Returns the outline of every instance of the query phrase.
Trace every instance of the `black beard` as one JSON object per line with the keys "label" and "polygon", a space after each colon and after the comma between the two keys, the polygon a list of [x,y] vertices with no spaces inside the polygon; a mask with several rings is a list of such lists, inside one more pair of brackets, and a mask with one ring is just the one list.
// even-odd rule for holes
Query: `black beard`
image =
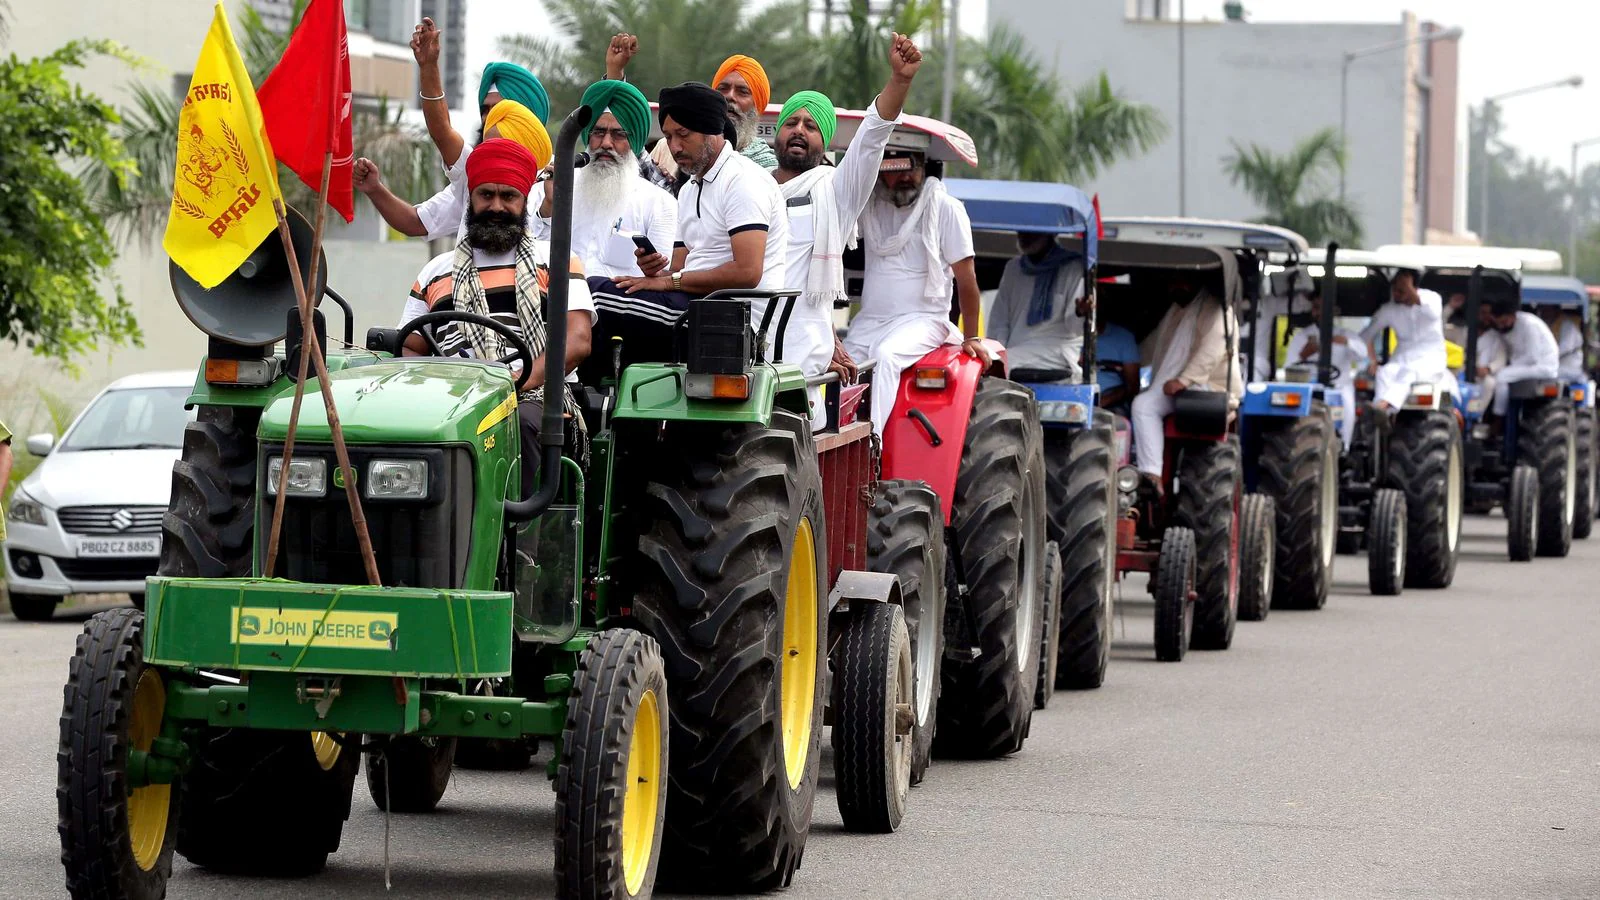
{"label": "black beard", "polygon": [[823,160],[823,153],[819,150],[815,152],[811,151],[809,144],[792,144],[785,146],[778,160],[780,168],[790,172],[801,173],[811,170],[822,164]]}
{"label": "black beard", "polygon": [[520,245],[526,233],[526,227],[522,217],[508,212],[475,212],[469,208],[466,218],[469,245],[490,254],[502,254],[510,252]]}

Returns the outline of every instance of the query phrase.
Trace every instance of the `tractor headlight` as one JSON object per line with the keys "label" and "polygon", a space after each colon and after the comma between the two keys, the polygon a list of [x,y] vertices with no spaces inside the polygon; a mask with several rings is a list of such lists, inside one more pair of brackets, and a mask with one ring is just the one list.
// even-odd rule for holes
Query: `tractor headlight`
{"label": "tractor headlight", "polygon": [[1134,466],[1122,466],[1116,474],[1116,485],[1118,490],[1123,493],[1131,493],[1137,488],[1139,481],[1139,472]]}
{"label": "tractor headlight", "polygon": [[1055,422],[1071,424],[1086,424],[1089,417],[1088,408],[1085,404],[1068,401],[1044,401],[1039,404],[1039,411],[1041,422]]}
{"label": "tractor headlight", "polygon": [[[321,498],[327,494],[327,465],[325,460],[318,458],[295,458],[290,461],[285,495],[291,497]],[[273,456],[268,460],[266,493],[270,496],[276,496],[283,467],[282,456]]]}
{"label": "tractor headlight", "polygon": [[44,509],[43,505],[33,499],[19,487],[13,494],[10,507],[7,511],[6,516],[10,520],[40,526],[45,525]]}
{"label": "tractor headlight", "polygon": [[370,499],[425,499],[428,494],[428,462],[421,459],[374,459],[369,463],[366,475],[365,496]]}

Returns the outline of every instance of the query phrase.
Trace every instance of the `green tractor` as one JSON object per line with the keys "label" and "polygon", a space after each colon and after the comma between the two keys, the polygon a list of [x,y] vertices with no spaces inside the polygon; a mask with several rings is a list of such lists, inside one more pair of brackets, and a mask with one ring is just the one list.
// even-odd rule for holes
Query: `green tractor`
{"label": "green tractor", "polygon": [[[426,812],[441,800],[454,755],[529,759],[531,745],[547,741],[557,804],[554,883],[533,892],[564,897],[648,896],[658,875],[684,890],[751,891],[788,885],[802,858],[817,788],[824,715],[831,710],[837,759],[856,768],[838,791],[848,826],[891,831],[904,805],[911,767],[913,666],[897,576],[830,564],[830,537],[864,557],[875,455],[866,425],[814,437],[807,419],[807,381],[797,368],[757,358],[775,301],[755,334],[750,296],[707,298],[691,305],[676,363],[629,365],[602,392],[578,387],[589,439],[560,415],[564,329],[549,329],[541,447],[519,447],[518,382],[503,361],[397,356],[407,335],[467,313],[430,313],[398,329],[371,329],[367,345],[324,357],[383,585],[368,585],[330,427],[320,403],[305,404],[286,481],[282,543],[273,572],[262,571],[293,399],[292,362],[305,346],[281,296],[287,263],[274,235],[231,280],[212,293],[188,289],[174,269],[179,304],[211,338],[164,525],[161,574],[149,580],[146,607],[97,614],[77,641],[62,714],[58,794],[66,882],[72,897],[162,897],[175,852],[215,872],[276,875],[316,873],[339,845],[362,755],[374,803],[392,812]],[[566,321],[573,145],[589,111],[581,108],[565,121],[557,143],[556,208],[547,321]],[[862,508],[825,513],[821,443],[860,461],[843,469],[870,480],[846,500]],[[514,331],[495,326],[530,373],[533,353]],[[856,532],[832,535],[828,526],[842,514]],[[298,259],[309,263],[311,240],[297,232]]]}

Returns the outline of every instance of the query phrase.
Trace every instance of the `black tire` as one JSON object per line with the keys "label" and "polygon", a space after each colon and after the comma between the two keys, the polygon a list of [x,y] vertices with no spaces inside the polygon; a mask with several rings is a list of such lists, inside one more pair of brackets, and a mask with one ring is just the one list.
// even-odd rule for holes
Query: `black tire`
{"label": "black tire", "polygon": [[1407,554],[1405,587],[1447,588],[1453,580],[1458,556],[1464,489],[1461,437],[1454,414],[1448,410],[1417,413],[1403,413],[1396,418],[1388,442],[1388,463],[1384,486],[1400,489],[1406,494],[1407,520]]}
{"label": "black tire", "polygon": [[1518,463],[1534,466],[1539,475],[1539,518],[1536,554],[1547,557],[1566,557],[1571,549],[1577,489],[1574,411],[1569,402],[1561,400],[1525,403],[1522,407],[1518,431]]}
{"label": "black tire", "polygon": [[960,617],[977,629],[966,644],[977,649],[976,657],[957,655],[945,660],[937,749],[944,754],[964,758],[993,758],[1020,750],[1030,727],[1042,621],[1040,591],[1045,552],[1045,502],[1042,436],[1034,396],[1025,387],[997,377],[984,377],[976,390],[952,504],[951,523],[964,586]]}
{"label": "black tire", "polygon": [[1035,687],[1034,710],[1046,709],[1056,688],[1059,657],[1059,626],[1061,618],[1062,576],[1060,554],[1054,541],[1046,543],[1046,553],[1043,577],[1043,622],[1038,659],[1038,676]]}
{"label": "black tire", "polygon": [[1194,603],[1190,598],[1194,591],[1197,571],[1196,548],[1193,531],[1184,527],[1168,527],[1163,533],[1161,550],[1156,569],[1151,575],[1155,602],[1154,620],[1156,657],[1161,661],[1181,661],[1191,644],[1194,620]]}
{"label": "black tire", "polygon": [[1577,491],[1573,513],[1573,538],[1586,539],[1591,536],[1596,515],[1596,503],[1597,479],[1596,468],[1597,458],[1595,409],[1575,410],[1575,441],[1577,477]]}
{"label": "black tire", "polygon": [[1276,569],[1273,602],[1280,609],[1322,609],[1326,602],[1332,578],[1332,564],[1338,532],[1338,488],[1340,444],[1326,407],[1314,402],[1311,414],[1264,433],[1259,461],[1260,491],[1276,500]]}
{"label": "black tire", "polygon": [[[644,630],[659,642],[673,695],[671,768],[661,877],[683,891],[762,891],[788,885],[801,860],[811,821],[818,778],[825,684],[827,561],[821,478],[807,418],[775,411],[771,427],[740,425],[684,432],[674,444],[683,451],[659,462],[642,504],[652,518],[639,541],[644,576],[632,610]],[[809,723],[789,722],[799,767],[791,766],[785,748],[785,711],[798,716],[805,702],[799,694],[787,711],[781,667],[788,661],[814,666]],[[796,616],[814,615],[813,652],[798,658],[785,650],[785,620],[791,598],[801,601]],[[787,597],[797,538],[809,532],[810,573],[794,570],[797,587],[807,585],[805,594]]]}
{"label": "black tire", "polygon": [[17,620],[33,622],[51,620],[55,609],[62,598],[56,595],[12,593],[7,596],[13,615]]}
{"label": "black tire", "polygon": [[210,578],[237,577],[252,575],[255,504],[256,434],[261,412],[257,407],[198,406],[196,419],[185,426],[182,455],[173,468],[171,499],[162,523],[163,539],[158,571],[161,575]]}
{"label": "black tire", "polygon": [[370,737],[366,738],[366,781],[370,797],[378,809],[402,814],[427,813],[435,809],[448,787],[457,745],[455,738],[432,738],[413,735],[389,737]]}
{"label": "black tire", "polygon": [[[159,730],[165,703],[165,690],[160,672],[144,665],[142,634],[144,614],[128,608],[97,613],[85,626],[70,664],[60,724],[57,796],[62,859],[69,895],[75,898],[125,898],[129,900],[157,900],[165,896],[180,815],[181,785],[149,785],[129,794],[127,760],[130,749],[147,749]],[[160,841],[135,849],[132,835]]]}
{"label": "black tire", "polygon": [[1538,514],[1540,487],[1538,473],[1531,465],[1516,465],[1512,471],[1505,508],[1507,519],[1508,553],[1511,561],[1531,561],[1536,550],[1540,523]]}
{"label": "black tire", "polygon": [[224,873],[302,877],[322,870],[329,854],[338,849],[361,759],[356,746],[343,746],[333,737],[302,732],[206,728],[193,746],[192,765],[183,778],[183,801],[176,849],[193,864]]}
{"label": "black tire", "polygon": [[875,484],[873,501],[868,513],[867,546],[867,570],[896,575],[900,587],[904,616],[917,672],[913,714],[911,784],[920,784],[931,761],[940,699],[946,605],[947,546],[942,508],[937,494],[922,481],[888,480]]}
{"label": "black tire", "polygon": [[1373,595],[1392,596],[1400,594],[1405,580],[1407,545],[1406,531],[1407,523],[1406,498],[1404,492],[1391,488],[1379,488],[1374,493],[1367,530],[1369,590]]}
{"label": "black tire", "polygon": [[1238,619],[1242,621],[1260,621],[1266,618],[1272,606],[1276,580],[1274,576],[1278,543],[1275,503],[1272,497],[1261,494],[1249,494],[1241,500],[1241,507]]}
{"label": "black tire", "polygon": [[910,785],[911,741],[909,714],[902,734],[900,724],[900,707],[910,707],[914,677],[910,638],[900,606],[866,601],[851,608],[838,641],[832,685],[832,743],[838,808],[846,831],[890,834],[902,822]]}
{"label": "black tire", "polygon": [[667,676],[658,645],[650,637],[631,629],[611,629],[592,635],[578,662],[569,698],[556,779],[555,896],[564,900],[610,900],[651,895],[661,855],[670,758]]}
{"label": "black tire", "polygon": [[1195,604],[1190,649],[1225,650],[1231,645],[1236,620],[1238,597],[1238,552],[1239,502],[1242,498],[1242,475],[1237,438],[1231,436],[1221,442],[1185,446],[1178,467],[1179,490],[1172,523],[1190,529],[1194,534],[1196,553]]}
{"label": "black tire", "polygon": [[1095,689],[1103,684],[1110,657],[1113,586],[1115,578],[1115,528],[1117,504],[1112,426],[1100,425],[1073,431],[1054,429],[1044,432],[1049,514],[1047,535],[1060,546],[1060,562],[1063,575],[1056,687],[1067,689]]}

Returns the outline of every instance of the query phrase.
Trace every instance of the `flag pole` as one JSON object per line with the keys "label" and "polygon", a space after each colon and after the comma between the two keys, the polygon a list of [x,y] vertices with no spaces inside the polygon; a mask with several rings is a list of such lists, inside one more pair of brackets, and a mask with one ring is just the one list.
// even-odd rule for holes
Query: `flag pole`
{"label": "flag pole", "polygon": [[[285,248],[292,280],[302,311],[303,326],[302,367],[307,356],[315,366],[337,461],[344,478],[346,495],[358,544],[370,584],[377,586],[381,581],[360,498],[356,478],[351,466],[326,367],[315,331],[304,324],[309,322],[311,306],[294,249],[282,198],[274,198],[273,206],[277,219],[279,232]],[[297,392],[304,390],[304,379],[297,384]],[[286,458],[281,472],[287,472],[289,462]],[[280,473],[280,486],[285,476]]]}
{"label": "flag pole", "polygon": [[[291,413],[285,439],[277,493],[275,499],[263,574],[272,578],[279,549],[289,467],[292,457],[308,372],[309,358],[315,345],[303,337]],[[331,173],[332,151],[327,151],[324,156],[312,244],[309,282],[312,288],[317,284],[321,239],[325,217],[326,199]],[[314,336],[312,309],[321,298],[310,298],[305,289],[297,288],[297,299],[300,308],[302,336]],[[292,269],[298,274],[298,265],[295,259],[284,216],[280,210],[278,217],[284,236]],[[373,584],[377,584],[374,567],[367,572]],[[357,536],[365,533],[364,516]],[[351,481],[348,470],[345,474],[347,484]],[[336,450],[342,445],[336,440]],[[356,508],[352,505],[353,517]]]}

